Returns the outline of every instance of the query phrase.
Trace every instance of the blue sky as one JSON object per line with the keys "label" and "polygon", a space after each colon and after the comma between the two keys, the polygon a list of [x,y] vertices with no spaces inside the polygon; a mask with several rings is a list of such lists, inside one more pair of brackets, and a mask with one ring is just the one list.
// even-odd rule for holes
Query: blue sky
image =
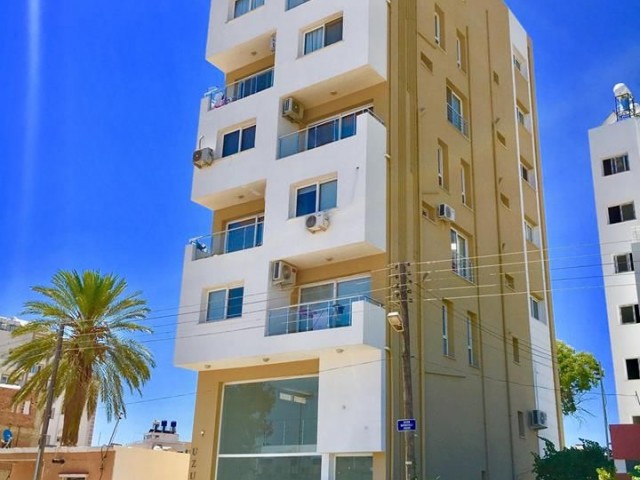
{"label": "blue sky", "polygon": [[[127,419],[119,425],[116,442],[139,440],[153,419],[178,420],[180,433],[190,438],[196,375],[171,366],[184,246],[189,238],[207,232],[211,219],[205,210],[190,203],[191,153],[195,145],[200,97],[208,87],[222,83],[221,75],[204,61],[208,9],[208,0],[113,0],[106,2],[26,0],[0,3],[0,182],[0,315],[19,315],[32,285],[46,284],[57,269],[98,269],[125,277],[133,289],[142,290],[153,310],[148,323],[155,328],[155,336],[142,339],[154,352],[159,365],[141,400],[132,396]],[[574,2],[511,0],[507,2],[534,40],[543,166],[557,335],[575,347],[594,352],[611,372],[586,131],[600,124],[613,108],[612,86],[621,80],[640,93],[640,46],[631,13],[638,11],[637,0]],[[581,437],[603,441],[603,429],[599,395],[587,405],[596,416],[566,423],[568,444]],[[100,414],[93,443],[106,443],[113,429]],[[614,396],[609,396],[611,420],[616,420]],[[614,393],[611,374],[606,380],[607,393]]]}

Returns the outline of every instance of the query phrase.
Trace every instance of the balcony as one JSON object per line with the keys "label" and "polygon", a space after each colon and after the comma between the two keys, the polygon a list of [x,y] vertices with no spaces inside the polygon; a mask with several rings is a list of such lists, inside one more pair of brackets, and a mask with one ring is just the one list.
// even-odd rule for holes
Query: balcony
{"label": "balcony", "polygon": [[[370,0],[346,2],[335,0],[314,1],[308,8],[299,6],[285,12],[277,31],[277,62],[278,73],[277,88],[287,96],[292,95],[309,109],[379,84],[387,79],[387,2],[383,0]],[[326,25],[343,17],[342,34],[330,41],[309,49],[305,39],[312,25],[319,28],[319,19],[327,19]]]}
{"label": "balcony", "polygon": [[274,68],[272,67],[237,81],[223,88],[219,88],[215,87],[206,92],[205,96],[208,100],[208,110],[222,107],[228,104],[242,99],[272,87],[274,78]]}
{"label": "balcony", "polygon": [[382,123],[382,121],[374,114],[372,108],[366,109],[325,120],[320,123],[308,128],[280,137],[278,143],[278,158],[282,158],[319,147],[356,135],[357,131],[357,117],[365,113],[371,115]]}
{"label": "balcony", "polygon": [[202,236],[191,239],[189,243],[195,246],[195,251],[194,260],[198,260],[216,255],[221,255],[262,246],[264,227],[264,220],[261,216],[257,221],[248,225],[229,229],[219,233],[211,235]]}
{"label": "balcony", "polygon": [[[289,154],[274,162],[271,174],[282,188],[267,188],[265,203],[271,219],[276,219],[265,234],[265,241],[273,258],[285,260],[303,269],[326,264],[328,258],[336,262],[382,253],[386,250],[386,127],[368,111],[355,117],[355,127],[342,116],[324,123],[312,134],[310,128],[293,136],[298,140],[285,143],[283,153]],[[325,210],[329,225],[322,231],[313,233],[306,228],[306,215],[297,216],[297,188],[316,180],[327,181],[335,179],[335,205]]]}
{"label": "balcony", "polygon": [[363,297],[336,300],[342,308],[337,308],[333,302],[324,306],[311,304],[272,309],[267,316],[260,308],[247,309],[242,318],[225,321],[198,323],[196,319],[197,313],[188,314],[194,318],[185,317],[179,323],[176,343],[175,364],[196,370],[217,369],[264,365],[267,361],[271,363],[298,361],[321,358],[325,354],[335,355],[336,349],[347,351],[379,351],[385,347],[386,317],[384,308]]}
{"label": "balcony", "polygon": [[469,258],[464,256],[453,254],[452,257],[452,269],[454,273],[466,280],[472,283],[475,283],[475,273],[473,263]]}
{"label": "balcony", "polygon": [[461,133],[466,137],[469,138],[469,126],[467,121],[461,113],[451,104],[447,104],[447,118],[450,123]]}
{"label": "balcony", "polygon": [[282,335],[352,326],[352,307],[355,302],[362,301],[377,305],[373,300],[362,296],[357,296],[303,304],[274,309],[268,312],[268,316],[266,332],[266,336]]}

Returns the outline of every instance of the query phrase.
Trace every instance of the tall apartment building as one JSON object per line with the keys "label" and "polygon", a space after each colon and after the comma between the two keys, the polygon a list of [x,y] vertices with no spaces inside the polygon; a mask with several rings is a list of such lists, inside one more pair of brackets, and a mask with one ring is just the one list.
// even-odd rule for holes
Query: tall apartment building
{"label": "tall apartment building", "polygon": [[638,307],[640,278],[640,224],[636,213],[640,204],[640,105],[636,104],[630,91],[624,84],[617,84],[614,89],[616,109],[602,125],[589,131],[591,159],[604,284],[618,406],[619,419],[621,424],[640,423],[640,406],[635,395],[640,389],[640,312]]}
{"label": "tall apartment building", "polygon": [[[190,480],[404,479],[404,440],[413,435],[419,478],[531,479],[532,452],[540,452],[543,436],[557,443],[561,437],[546,251],[531,44],[523,28],[500,0],[385,1],[380,0],[214,0],[210,14],[206,59],[225,74],[225,87],[209,91],[202,101],[191,199],[213,213],[212,231],[191,241],[186,249],[174,363],[198,372]],[[396,420],[402,417],[401,336],[388,324],[387,315],[401,308],[400,262],[409,271],[408,311],[401,320],[411,332],[411,366],[416,432],[396,432]]]}
{"label": "tall apartment building", "polygon": [[[3,365],[7,355],[11,349],[28,342],[31,338],[30,336],[13,337],[12,332],[19,326],[27,322],[21,319],[0,316],[0,430],[10,425],[14,436],[13,446],[37,446],[42,424],[42,414],[30,400],[16,406],[12,406],[11,401],[15,393],[26,379],[16,384],[9,383],[10,369]],[[47,445],[52,446],[60,446],[59,438],[61,437],[64,418],[62,411],[62,398],[57,398],[53,405],[52,416],[48,426]],[[95,421],[95,416],[91,418],[84,416],[80,425],[78,440],[78,446],[91,446]],[[29,375],[35,373],[39,367],[35,367]]]}

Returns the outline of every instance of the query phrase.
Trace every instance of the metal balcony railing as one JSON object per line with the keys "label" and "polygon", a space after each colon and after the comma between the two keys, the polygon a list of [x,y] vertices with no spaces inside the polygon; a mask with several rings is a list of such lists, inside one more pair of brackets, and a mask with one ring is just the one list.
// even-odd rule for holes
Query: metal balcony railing
{"label": "metal balcony railing", "polygon": [[263,221],[259,221],[254,224],[233,229],[226,230],[222,232],[210,235],[202,236],[191,239],[189,243],[195,245],[195,260],[206,258],[216,255],[220,255],[243,250],[254,248],[262,245],[263,237]]}
{"label": "metal balcony railing", "polygon": [[299,131],[280,137],[278,143],[278,158],[283,158],[331,143],[353,136],[357,133],[357,118],[361,115],[367,113],[377,120],[383,123],[374,113],[371,107],[364,109],[328,119],[320,123]]}
{"label": "metal balcony railing", "polygon": [[452,270],[458,275],[466,280],[470,282],[475,283],[475,273],[473,264],[471,260],[467,257],[454,254],[452,257]]}
{"label": "metal balcony railing", "polygon": [[205,97],[208,98],[208,106],[209,110],[222,107],[228,104],[242,99],[269,88],[273,87],[274,67],[268,69],[237,81],[225,87],[214,87],[210,89],[205,93]]}
{"label": "metal balcony railing", "polygon": [[346,297],[273,309],[268,312],[266,336],[271,336],[329,329],[352,326],[352,306],[354,302],[363,301],[378,305],[375,301],[365,296]]}
{"label": "metal balcony railing", "polygon": [[450,123],[466,137],[469,137],[469,128],[467,120],[463,117],[464,116],[449,103],[447,106],[447,117]]}

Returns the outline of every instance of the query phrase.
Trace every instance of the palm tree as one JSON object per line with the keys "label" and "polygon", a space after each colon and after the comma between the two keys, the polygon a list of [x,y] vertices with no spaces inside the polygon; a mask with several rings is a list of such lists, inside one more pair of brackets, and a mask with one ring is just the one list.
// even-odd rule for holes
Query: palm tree
{"label": "palm tree", "polygon": [[12,369],[11,380],[16,381],[41,367],[24,385],[14,397],[13,402],[17,404],[31,398],[42,399],[52,372],[52,364],[59,327],[64,326],[63,348],[54,392],[55,398],[63,397],[64,422],[61,444],[73,446],[77,444],[80,423],[84,410],[90,418],[95,414],[98,403],[104,404],[108,421],[116,415],[126,416],[126,406],[124,400],[124,385],[131,392],[141,393],[141,388],[150,378],[151,370],[155,365],[151,352],[140,343],[128,337],[132,333],[152,333],[151,329],[136,322],[145,318],[149,311],[139,292],[125,294],[126,281],[111,274],[102,275],[97,271],[61,271],[53,275],[51,287],[36,286],[31,289],[45,298],[26,302],[24,313],[39,318],[14,330],[13,336],[32,334],[33,340],[12,350],[4,363]]}

